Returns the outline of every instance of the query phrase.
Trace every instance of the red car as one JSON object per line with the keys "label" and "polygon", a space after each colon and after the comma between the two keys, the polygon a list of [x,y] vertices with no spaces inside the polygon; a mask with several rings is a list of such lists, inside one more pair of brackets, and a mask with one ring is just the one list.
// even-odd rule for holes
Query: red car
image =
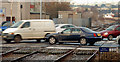
{"label": "red car", "polygon": [[107,39],[111,41],[114,37],[115,39],[119,34],[120,36],[120,25],[114,25],[112,26],[111,26],[105,30],[101,32],[102,37],[105,38],[109,38]]}

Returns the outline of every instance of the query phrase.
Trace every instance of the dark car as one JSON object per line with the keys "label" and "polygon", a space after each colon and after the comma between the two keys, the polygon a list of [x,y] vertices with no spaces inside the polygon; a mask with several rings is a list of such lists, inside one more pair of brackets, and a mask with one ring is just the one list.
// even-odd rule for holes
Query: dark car
{"label": "dark car", "polygon": [[100,32],[102,33],[101,34],[103,38],[108,38],[109,41],[110,39],[110,41],[114,38],[116,38],[119,34],[120,36],[120,25],[113,25],[111,26],[105,30]]}
{"label": "dark car", "polygon": [[54,44],[58,42],[78,42],[82,45],[87,45],[85,44],[90,43],[90,45],[92,45],[97,41],[101,41],[102,37],[101,34],[91,30],[91,29],[83,27],[78,27],[80,28],[68,28],[63,31],[59,33],[50,34],[46,36],[46,37],[50,44]]}

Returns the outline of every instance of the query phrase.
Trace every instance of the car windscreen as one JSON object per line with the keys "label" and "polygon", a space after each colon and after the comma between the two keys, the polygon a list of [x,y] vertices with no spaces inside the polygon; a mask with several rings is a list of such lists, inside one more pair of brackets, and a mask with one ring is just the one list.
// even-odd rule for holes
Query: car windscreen
{"label": "car windscreen", "polygon": [[111,31],[114,30],[116,26],[114,25],[112,26],[111,26],[105,30]]}
{"label": "car windscreen", "polygon": [[20,21],[16,23],[11,26],[11,28],[16,28],[20,26],[23,22],[24,21]]}
{"label": "car windscreen", "polygon": [[88,28],[81,28],[82,30],[88,33],[93,33],[96,32]]}

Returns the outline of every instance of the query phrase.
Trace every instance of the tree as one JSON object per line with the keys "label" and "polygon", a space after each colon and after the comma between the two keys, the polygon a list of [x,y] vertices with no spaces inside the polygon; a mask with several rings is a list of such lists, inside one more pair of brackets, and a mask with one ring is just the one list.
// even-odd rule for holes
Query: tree
{"label": "tree", "polygon": [[62,3],[56,2],[45,2],[44,5],[44,11],[49,14],[51,19],[53,18],[57,18],[58,16],[58,11],[67,11],[71,10],[70,5],[70,3],[66,2],[60,2]]}

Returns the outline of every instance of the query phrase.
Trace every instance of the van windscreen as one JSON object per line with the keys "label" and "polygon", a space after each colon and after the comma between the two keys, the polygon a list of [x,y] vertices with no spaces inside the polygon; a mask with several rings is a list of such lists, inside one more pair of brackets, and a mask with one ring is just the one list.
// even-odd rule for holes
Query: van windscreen
{"label": "van windscreen", "polygon": [[11,28],[16,28],[20,26],[23,22],[24,21],[20,21],[16,23],[11,26]]}

